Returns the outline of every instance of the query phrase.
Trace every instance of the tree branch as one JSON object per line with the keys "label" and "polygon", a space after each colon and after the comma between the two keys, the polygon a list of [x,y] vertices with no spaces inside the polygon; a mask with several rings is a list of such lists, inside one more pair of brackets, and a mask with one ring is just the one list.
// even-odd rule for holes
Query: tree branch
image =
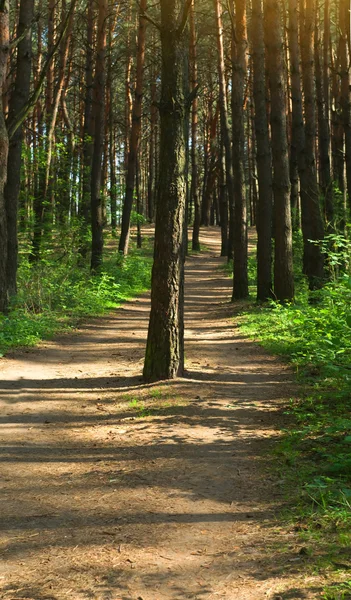
{"label": "tree branch", "polygon": [[190,107],[195,99],[198,95],[198,93],[200,86],[198,83],[189,94],[187,98],[187,106]]}
{"label": "tree branch", "polygon": [[141,12],[140,14],[140,18],[142,18],[149,22],[150,23],[154,26],[160,31],[161,29],[161,25],[150,17],[150,16],[145,13],[147,12]]}
{"label": "tree branch", "polygon": [[161,31],[161,25],[151,17],[147,14],[146,10],[142,10],[140,4],[139,0],[137,2],[139,9],[140,14],[140,18],[143,18],[155,27],[160,31]]}
{"label": "tree branch", "polygon": [[71,14],[75,7],[77,0],[72,0],[70,8],[67,15],[62,29],[52,50],[48,56],[44,64],[40,74],[36,88],[26,104],[21,110],[7,126],[9,139],[11,139],[16,132],[23,123],[31,109],[34,107],[38,100],[44,83],[48,68],[53,58],[56,53],[67,30]]}
{"label": "tree branch", "polygon": [[227,4],[228,12],[230,17],[232,32],[233,38],[235,42],[236,44],[237,42],[236,29],[235,20],[233,12],[233,8],[231,4],[230,0],[227,0]]}
{"label": "tree branch", "polygon": [[192,2],[194,0],[185,0],[182,13],[181,13],[177,30],[178,32],[178,36],[182,34],[185,28],[187,22],[188,16]]}
{"label": "tree branch", "polygon": [[9,46],[10,50],[11,50],[17,47],[20,42],[25,38],[27,34],[32,28],[34,24],[38,22],[39,16],[38,14],[37,16],[30,24],[26,26],[22,33],[13,40],[11,41]]}

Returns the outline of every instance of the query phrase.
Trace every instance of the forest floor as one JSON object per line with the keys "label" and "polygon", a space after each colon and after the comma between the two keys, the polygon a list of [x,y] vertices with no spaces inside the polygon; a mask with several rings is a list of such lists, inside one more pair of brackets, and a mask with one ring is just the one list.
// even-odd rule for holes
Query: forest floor
{"label": "forest floor", "polygon": [[305,557],[296,533],[280,516],[285,506],[284,484],[272,452],[286,423],[285,406],[297,390],[289,367],[243,336],[231,317],[236,307],[229,303],[232,282],[219,270],[219,231],[211,227],[200,240],[209,250],[186,260],[186,377],[147,386],[141,380],[150,299],[147,293],[106,316],[86,321],[77,332],[62,335],[33,349],[14,352],[1,360],[1,530],[0,599],[41,600],[194,600],[307,599],[320,597],[324,581],[305,570]]}

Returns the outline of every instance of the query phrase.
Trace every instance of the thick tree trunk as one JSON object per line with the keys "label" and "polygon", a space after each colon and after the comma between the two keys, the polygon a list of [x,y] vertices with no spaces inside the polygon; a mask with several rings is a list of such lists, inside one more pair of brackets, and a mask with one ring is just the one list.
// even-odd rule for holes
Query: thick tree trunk
{"label": "thick tree trunk", "polygon": [[290,196],[289,161],[286,126],[285,95],[283,43],[281,17],[280,0],[265,0],[265,39],[267,50],[267,69],[271,98],[271,117],[273,177],[275,240],[274,267],[274,293],[277,299],[282,302],[294,300],[294,286],[292,252],[292,240]]}
{"label": "thick tree trunk", "polygon": [[[9,295],[16,295],[17,287],[18,245],[17,226],[18,200],[20,188],[21,175],[23,130],[20,126],[15,132],[10,141],[9,148],[7,182],[5,188],[5,200],[7,220],[7,283]],[[34,0],[21,0],[18,26],[16,36],[23,36],[18,46],[14,89],[10,97],[8,118],[7,123],[8,128],[25,105],[29,97],[31,73],[32,43],[32,32],[31,27],[34,11]]]}
{"label": "thick tree trunk", "polygon": [[257,300],[264,301],[272,296],[272,162],[266,104],[265,57],[263,19],[262,0],[252,0],[252,37],[253,83],[253,92],[255,107],[255,128],[257,151],[257,162],[258,184],[259,191],[257,213],[257,233],[258,237],[257,250]]}
{"label": "thick tree trunk", "polygon": [[91,271],[98,271],[102,263],[103,245],[103,205],[101,189],[102,177],[102,157],[104,141],[105,107],[105,98],[106,76],[105,62],[106,48],[106,23],[108,7],[107,0],[99,0],[98,9],[97,50],[93,95],[93,120],[94,142],[91,172],[91,216],[92,236],[91,259]]}
{"label": "thick tree trunk", "polygon": [[[8,305],[8,292],[6,272],[7,268],[7,227],[6,212],[4,190],[7,176],[8,154],[9,144],[3,109],[1,105],[0,112],[0,312],[6,312]],[[0,4],[0,99],[2,96],[2,92],[4,88],[9,50],[9,4],[8,0],[3,0]]]}
{"label": "thick tree trunk", "polygon": [[119,252],[124,255],[128,254],[130,230],[130,219],[133,203],[133,195],[135,183],[136,166],[141,130],[143,81],[145,52],[145,44],[146,20],[143,16],[147,7],[147,0],[141,0],[140,4],[140,8],[136,70],[136,84],[135,95],[132,114],[132,119],[127,166],[126,187],[126,192],[124,200],[122,216],[121,233],[119,243]]}
{"label": "thick tree trunk", "polygon": [[161,29],[162,63],[160,112],[161,124],[160,162],[155,237],[154,263],[152,274],[151,309],[144,369],[144,377],[146,381],[174,378],[183,374],[184,364],[184,318],[183,314],[184,292],[184,260],[185,256],[184,237],[186,190],[185,177],[186,160],[185,119],[188,112],[184,95],[184,69],[185,37],[183,31],[186,11],[184,6],[183,11],[184,18],[178,17],[179,0],[161,0]]}
{"label": "thick tree trunk", "polygon": [[247,298],[249,294],[247,266],[248,259],[247,236],[247,208],[245,188],[244,158],[245,154],[245,127],[244,104],[245,82],[247,70],[247,45],[246,22],[246,0],[235,0],[235,40],[233,30],[232,39],[232,137],[234,184],[234,252],[233,269],[234,275],[232,300]]}

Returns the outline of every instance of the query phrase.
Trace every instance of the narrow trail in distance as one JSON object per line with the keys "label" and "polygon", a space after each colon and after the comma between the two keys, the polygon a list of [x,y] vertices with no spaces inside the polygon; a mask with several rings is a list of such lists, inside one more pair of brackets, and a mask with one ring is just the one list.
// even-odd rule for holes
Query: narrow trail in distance
{"label": "narrow trail in distance", "polygon": [[1,599],[54,600],[180,600],[316,598],[322,589],[317,578],[306,577],[295,534],[282,525],[279,514],[284,503],[281,481],[272,469],[272,449],[284,424],[284,407],[295,390],[288,367],[240,334],[232,318],[231,281],[218,270],[219,231],[213,228],[202,233],[202,241],[210,250],[188,259],[186,269],[186,377],[146,386],[141,379],[149,310],[148,293],[106,316],[87,321],[79,331],[61,336],[34,349],[17,352],[1,360],[1,538],[0,593]]}

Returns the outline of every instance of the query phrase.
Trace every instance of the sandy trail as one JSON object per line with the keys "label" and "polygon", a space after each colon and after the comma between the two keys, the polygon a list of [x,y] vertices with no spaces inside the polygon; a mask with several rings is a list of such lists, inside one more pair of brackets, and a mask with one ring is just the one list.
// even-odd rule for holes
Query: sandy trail
{"label": "sandy trail", "polygon": [[0,595],[1,599],[60,600],[137,600],[315,598],[320,588],[304,576],[295,534],[280,525],[279,512],[284,502],[279,476],[273,476],[270,451],[284,422],[282,409],[294,390],[289,369],[250,341],[243,338],[231,319],[233,308],[229,303],[231,282],[218,271],[218,230],[210,229],[201,238],[210,251],[188,259],[186,271],[186,378],[153,385],[143,385],[141,378],[149,309],[148,294],[126,305],[107,317],[91,320],[78,331],[1,360],[1,544]]}

